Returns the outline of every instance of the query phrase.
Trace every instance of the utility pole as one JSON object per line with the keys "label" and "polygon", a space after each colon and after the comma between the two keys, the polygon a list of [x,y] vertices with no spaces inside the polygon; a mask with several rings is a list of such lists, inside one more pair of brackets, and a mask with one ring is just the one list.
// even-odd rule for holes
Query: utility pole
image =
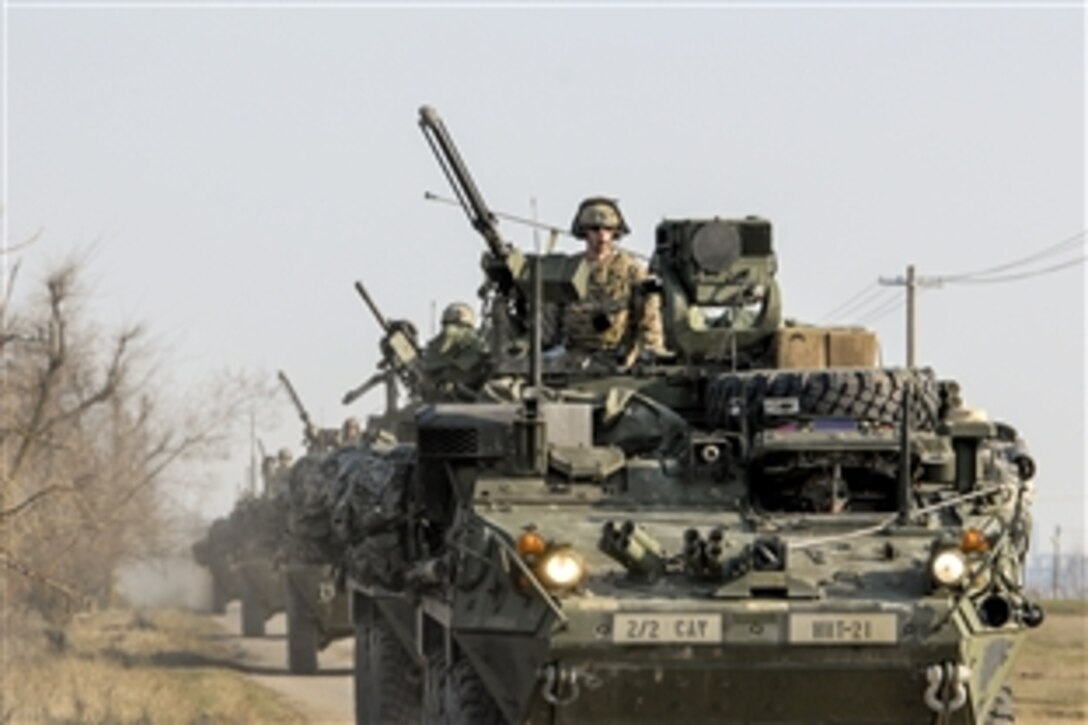
{"label": "utility pole", "polygon": [[920,277],[916,275],[915,266],[911,264],[906,266],[906,273],[904,277],[886,278],[882,277],[878,279],[879,284],[887,286],[905,286],[906,304],[906,368],[914,368],[916,361],[916,291],[919,286],[938,287],[941,283],[941,279]]}
{"label": "utility pole", "polygon": [[255,413],[251,410],[249,415],[250,421],[250,459],[249,484],[249,493],[254,496],[257,492],[257,467],[256,444],[255,419]]}
{"label": "utility pole", "polygon": [[1056,601],[1059,597],[1060,561],[1061,563],[1060,547],[1061,529],[1060,525],[1055,527],[1055,532],[1052,538],[1053,553],[1051,591],[1051,596]]}

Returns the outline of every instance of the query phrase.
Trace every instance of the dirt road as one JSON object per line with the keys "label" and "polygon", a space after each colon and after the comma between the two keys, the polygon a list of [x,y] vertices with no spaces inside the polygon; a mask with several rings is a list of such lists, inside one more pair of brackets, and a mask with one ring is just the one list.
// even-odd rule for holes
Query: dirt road
{"label": "dirt road", "polygon": [[225,615],[215,616],[214,620],[228,633],[232,640],[244,653],[243,669],[256,682],[288,697],[307,718],[309,722],[327,724],[354,724],[352,669],[353,665],[354,643],[349,639],[335,641],[319,654],[319,673],[311,676],[295,676],[288,673],[286,663],[286,616],[280,613],[268,621],[265,638],[244,638],[240,636],[240,617],[239,604],[235,601],[229,605]]}

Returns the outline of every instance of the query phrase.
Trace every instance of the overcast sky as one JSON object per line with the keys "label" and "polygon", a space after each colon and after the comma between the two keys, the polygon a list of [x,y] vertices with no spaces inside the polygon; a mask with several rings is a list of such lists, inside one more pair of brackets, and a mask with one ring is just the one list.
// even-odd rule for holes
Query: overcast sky
{"label": "overcast sky", "polygon": [[[110,326],[143,319],[167,347],[180,385],[226,367],[288,372],[317,419],[334,426],[348,413],[364,416],[382,403],[377,392],[346,411],[338,399],[373,372],[378,329],[355,295],[351,282],[362,279],[389,317],[408,317],[428,331],[433,303],[475,299],[482,243],[456,209],[423,200],[424,190],[449,191],[415,123],[420,104],[438,107],[490,206],[528,216],[534,198],[541,219],[565,226],[582,196],[618,196],[633,231],[626,244],[645,253],[661,217],[761,214],[773,221],[787,316],[818,322],[860,292],[836,322],[869,322],[879,332],[887,365],[904,363],[902,291],[874,284],[914,263],[922,276],[952,275],[1004,265],[1073,239],[1056,254],[1001,272],[1016,275],[1084,257],[1085,215],[1085,14],[1073,4],[1045,9],[865,6],[750,8],[526,7],[211,7],[180,3],[6,4],[6,234],[15,242],[43,228],[43,237],[22,255],[26,278],[40,277],[71,249],[94,247],[95,310]],[[1023,279],[926,288],[918,303],[918,361],[960,381],[969,403],[1017,426],[1038,458],[1037,549],[1047,549],[1055,524],[1063,527],[1063,548],[1083,548],[1085,524],[1085,280],[1083,264]],[[217,490],[192,495],[208,514],[228,511],[244,471],[240,457]],[[268,446],[298,445],[299,429],[285,399],[279,416],[257,422]],[[502,225],[511,241],[531,247],[529,230]]]}

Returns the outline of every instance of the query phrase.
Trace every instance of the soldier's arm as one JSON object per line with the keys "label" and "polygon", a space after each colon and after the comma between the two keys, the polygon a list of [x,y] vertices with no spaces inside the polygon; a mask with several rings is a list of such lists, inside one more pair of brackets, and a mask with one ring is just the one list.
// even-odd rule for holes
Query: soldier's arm
{"label": "soldier's arm", "polygon": [[660,295],[646,292],[642,288],[649,276],[647,269],[639,262],[632,266],[633,271],[631,282],[633,293],[632,297],[635,305],[631,317],[636,327],[635,332],[636,348],[660,354],[665,353],[665,348]]}

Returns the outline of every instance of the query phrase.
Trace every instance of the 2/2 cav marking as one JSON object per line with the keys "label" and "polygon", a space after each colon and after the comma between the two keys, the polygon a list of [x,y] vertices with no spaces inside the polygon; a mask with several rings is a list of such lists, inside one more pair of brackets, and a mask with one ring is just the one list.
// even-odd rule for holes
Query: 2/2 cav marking
{"label": "2/2 cav marking", "polygon": [[721,638],[721,621],[719,615],[634,615],[616,614],[614,621],[614,641],[630,643],[672,643],[719,642]]}

